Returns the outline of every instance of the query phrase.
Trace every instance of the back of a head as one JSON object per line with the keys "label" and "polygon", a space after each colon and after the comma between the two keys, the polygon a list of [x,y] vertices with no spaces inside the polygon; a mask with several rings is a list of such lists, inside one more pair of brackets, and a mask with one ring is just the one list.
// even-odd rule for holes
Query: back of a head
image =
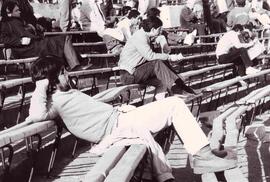
{"label": "back of a head", "polygon": [[127,17],[129,18],[127,19],[136,18],[140,15],[140,12],[137,10],[134,9],[130,10]]}
{"label": "back of a head", "polygon": [[151,16],[155,17],[159,17],[160,15],[160,10],[159,9],[154,7],[155,8],[151,8],[146,12],[147,16],[147,17],[151,17]]}
{"label": "back of a head", "polygon": [[132,8],[129,6],[126,6],[122,7],[122,11],[121,9],[122,13],[123,17],[124,16],[128,14],[129,12],[129,10],[130,12]]}
{"label": "back of a head", "polygon": [[64,66],[64,62],[62,59],[62,58],[55,56],[49,56],[51,55],[47,56],[39,57],[36,61],[32,63],[30,70],[30,74],[34,82],[44,79],[48,79],[51,86],[55,86],[58,82],[59,83],[58,77],[60,73],[60,72]]}
{"label": "back of a head", "polygon": [[246,3],[246,1],[244,0],[236,0],[236,5],[237,3],[238,7],[244,7]]}
{"label": "back of a head", "polygon": [[243,26],[239,24],[237,24],[233,26],[232,30],[238,32],[238,31],[242,31],[243,30]]}
{"label": "back of a head", "polygon": [[141,24],[141,26],[145,32],[150,32],[152,28],[156,29],[162,26],[163,24],[161,20],[157,17],[149,17],[145,19],[144,19]]}

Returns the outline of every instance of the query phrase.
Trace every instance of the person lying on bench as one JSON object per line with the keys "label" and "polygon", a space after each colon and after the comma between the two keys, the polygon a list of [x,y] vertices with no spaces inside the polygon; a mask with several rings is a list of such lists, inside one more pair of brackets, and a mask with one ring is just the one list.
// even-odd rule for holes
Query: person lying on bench
{"label": "person lying on bench", "polygon": [[31,74],[36,86],[31,98],[29,114],[25,122],[14,128],[18,128],[31,123],[53,119],[60,116],[69,131],[77,137],[95,143],[100,143],[91,150],[100,153],[104,152],[111,144],[110,139],[115,138],[131,139],[138,138],[151,149],[155,178],[160,182],[166,181],[174,179],[171,168],[161,148],[155,141],[152,135],[173,124],[176,131],[182,140],[188,153],[193,154],[194,173],[199,174],[220,171],[236,167],[238,161],[234,158],[225,158],[230,155],[220,157],[225,153],[230,154],[226,151],[211,151],[207,137],[202,130],[194,117],[182,99],[175,97],[170,97],[138,107],[122,107],[118,108],[108,104],[98,101],[76,89],[71,89],[69,85],[69,81],[63,71],[63,61],[56,57],[49,56],[45,57],[41,57],[31,65]]}
{"label": "person lying on bench", "polygon": [[119,68],[121,69],[120,74],[121,81],[125,84],[131,84],[136,83],[150,85],[156,87],[156,99],[163,99],[167,91],[168,91],[174,94],[182,91],[183,90],[189,93],[198,94],[198,93],[184,83],[182,78],[175,73],[164,61],[170,60],[171,61],[178,61],[183,58],[182,54],[173,54],[169,55],[168,53],[157,53],[153,52],[150,44],[150,40],[160,35],[162,31],[162,21],[157,17],[150,16],[142,21],[141,28],[132,35],[127,41],[124,47],[121,52],[120,57],[118,64]]}
{"label": "person lying on bench", "polygon": [[5,47],[11,47],[13,57],[17,59],[22,58],[36,57],[37,56],[51,54],[58,56],[64,57],[70,70],[70,71],[74,71],[87,69],[91,66],[82,66],[80,62],[80,56],[76,53],[71,41],[71,36],[60,35],[51,37],[44,37],[41,35],[37,35],[35,31],[32,31],[26,26],[24,21],[21,17],[21,12],[17,1],[5,1],[2,6],[1,11],[2,18],[1,27],[0,42],[4,43]]}

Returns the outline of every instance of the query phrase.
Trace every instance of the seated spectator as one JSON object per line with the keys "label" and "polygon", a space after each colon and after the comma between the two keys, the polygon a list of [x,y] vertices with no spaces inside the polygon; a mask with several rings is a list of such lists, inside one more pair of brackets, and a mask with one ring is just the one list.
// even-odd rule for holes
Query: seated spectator
{"label": "seated spectator", "polygon": [[22,58],[35,57],[40,55],[49,54],[49,53],[60,57],[64,56],[71,71],[72,70],[76,70],[85,69],[89,67],[81,67],[80,64],[79,59],[72,45],[70,36],[65,36],[43,37],[39,35],[34,34],[26,28],[25,22],[20,18],[21,13],[17,1],[7,1],[3,4],[1,12],[3,18],[1,23],[1,27],[0,42],[4,43],[6,47],[11,47],[13,56],[15,58]]}
{"label": "seated spectator", "polygon": [[218,59],[218,63],[223,64],[230,63],[234,63],[235,65],[238,69],[238,73],[241,77],[242,76],[246,74],[253,74],[259,72],[259,70],[255,68],[252,68],[253,64],[247,52],[247,49],[253,46],[257,40],[255,39],[251,41],[248,43],[245,42],[241,43],[239,38],[242,32],[242,34],[244,34],[243,29],[244,31],[243,26],[239,25],[235,25],[232,29],[223,35],[220,39],[217,45],[216,51],[216,55]]}
{"label": "seated spectator", "polygon": [[[167,33],[166,31],[162,31],[160,35],[156,37],[153,37],[153,39],[151,39],[151,43],[153,44],[155,49],[160,49],[159,53],[160,52],[165,53],[170,53],[171,51],[171,49],[169,45],[168,44],[167,38],[168,38],[168,34],[173,34],[171,33]],[[152,17],[156,17],[160,18],[160,10],[157,8],[150,8],[146,13],[146,18]],[[178,36],[174,34],[175,35],[170,35],[169,37],[175,37],[176,39],[180,39],[179,38]]]}
{"label": "seated spectator", "polygon": [[[173,44],[178,44],[183,41],[185,37],[185,33],[181,33],[181,35],[178,31],[178,34],[176,33],[169,32],[169,33],[163,30],[160,36],[158,36],[157,40],[159,40],[155,43],[159,44],[162,51],[162,52],[169,53],[171,50],[168,43]],[[157,8],[150,8],[146,13],[146,18],[152,17],[156,17],[160,18],[160,10]]]}
{"label": "seated spectator", "polygon": [[270,17],[269,19],[270,12],[264,9],[263,8],[263,1],[261,0],[252,0],[251,4],[250,2],[249,5],[250,9],[251,7],[250,14],[249,12],[250,19],[254,20],[258,20],[263,27],[265,28],[269,28],[270,26]]}
{"label": "seated spectator", "polygon": [[227,17],[227,25],[232,28],[233,27],[237,24],[244,25],[248,24],[250,18],[249,17],[249,13],[250,9],[249,8],[245,6],[245,0],[236,0],[236,2],[238,6],[233,8],[228,14]]}
{"label": "seated spectator", "polygon": [[196,17],[196,15],[194,11],[193,13],[195,2],[195,0],[188,0],[186,4],[182,9],[180,15],[180,24],[181,28],[188,29],[189,29],[189,32],[192,32],[196,28],[199,35],[204,35],[205,33],[205,25],[200,22],[199,17]]}
{"label": "seated spectator", "polygon": [[[227,23],[226,25],[227,15],[228,11],[227,8],[219,10],[218,5],[217,6],[216,2],[211,2],[210,7],[211,23],[209,28],[211,33],[219,33],[226,32],[227,30]],[[225,1],[224,2],[225,4]]]}
{"label": "seated spectator", "polygon": [[[196,92],[191,88],[184,84],[183,80],[162,61],[168,60],[173,61],[177,61],[183,58],[182,54],[176,55],[170,55],[167,53],[155,53],[152,49],[150,43],[150,39],[159,36],[162,30],[162,22],[159,18],[155,17],[150,17],[142,21],[142,28],[135,32],[131,37],[126,43],[121,53],[118,65],[123,71],[121,71],[121,79],[124,84],[130,84],[137,83],[142,84],[151,85],[156,87],[156,100],[161,99],[165,97],[167,90],[171,93],[171,91],[175,92],[177,89],[182,91],[183,89],[189,93],[196,94]],[[177,84],[172,88],[174,83]]]}
{"label": "seated spectator", "polygon": [[[111,105],[98,101],[78,90],[70,89],[66,76],[62,73],[63,67],[60,60],[54,57],[40,57],[31,67],[31,74],[36,86],[31,99],[29,113],[26,121],[8,130],[11,131],[30,124],[41,121],[54,119],[59,116],[63,121],[69,131],[77,137],[98,144],[89,151],[100,155],[104,153],[110,146],[119,142],[129,145],[134,142],[144,144],[150,148],[154,177],[159,182],[172,181],[174,178],[172,174],[172,170],[161,148],[154,139],[152,135],[157,133],[169,126],[173,125],[177,133],[181,138],[188,153],[193,154],[193,165],[194,173],[198,174],[221,171],[236,167],[237,163],[236,154],[232,151],[228,149],[220,151],[211,149],[207,138],[194,117],[182,99],[174,97],[167,98],[160,101],[153,102],[137,108],[133,106],[116,108]],[[221,155],[225,152],[225,157],[221,159]],[[130,143],[125,143],[127,138]]]}
{"label": "seated spectator", "polygon": [[116,26],[117,21],[118,23],[118,19],[116,18],[114,19],[113,19],[109,22],[108,20],[105,26],[107,26],[106,27],[103,33],[103,41],[105,42],[107,50],[109,53],[113,53],[119,55],[121,52],[124,45],[124,39],[125,41],[124,35],[121,30],[117,27]]}
{"label": "seated spectator", "polygon": [[136,10],[130,10],[126,18],[122,19],[121,21],[117,23],[117,27],[121,30],[124,35],[125,39],[125,41],[129,39],[133,33],[135,30],[136,32],[136,27],[138,26],[139,22],[139,17],[140,13]]}

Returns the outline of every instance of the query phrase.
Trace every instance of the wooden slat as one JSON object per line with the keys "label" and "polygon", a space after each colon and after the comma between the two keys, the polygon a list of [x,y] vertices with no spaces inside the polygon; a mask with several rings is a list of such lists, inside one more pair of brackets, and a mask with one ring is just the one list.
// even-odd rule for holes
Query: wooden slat
{"label": "wooden slat", "polygon": [[69,31],[65,32],[44,32],[44,36],[48,36],[59,35],[76,35],[85,34],[92,33],[96,33],[96,31]]}
{"label": "wooden slat", "polygon": [[21,78],[10,80],[8,80],[0,82],[0,89],[5,88],[10,88],[20,85],[28,83],[31,83],[32,82],[32,78],[30,77],[26,77],[28,78]]}
{"label": "wooden slat", "polygon": [[180,75],[186,79],[187,79],[192,76],[198,75],[203,73],[207,73],[206,72],[215,70],[222,69],[229,67],[233,65],[232,63],[227,63],[229,64],[223,64],[211,66],[197,70],[194,70],[186,72],[180,73]]}
{"label": "wooden slat", "polygon": [[144,145],[131,145],[127,152],[125,153],[121,159],[117,164],[110,172],[108,176],[105,180],[104,182],[129,182],[133,175],[135,170],[147,151],[147,147]]}
{"label": "wooden slat", "polygon": [[109,102],[116,99],[117,98],[122,94],[127,91],[133,89],[137,88],[141,88],[142,86],[138,84],[133,84],[129,85],[126,85],[118,87],[111,88],[104,91],[93,96],[94,99],[104,102]]}
{"label": "wooden slat", "polygon": [[106,45],[105,42],[84,42],[82,43],[73,43],[73,46],[78,47],[80,47],[87,46],[85,47],[90,46],[95,46]]}
{"label": "wooden slat", "polygon": [[99,54],[81,54],[82,58],[108,58],[115,57],[119,56],[119,55],[111,53],[103,53]]}
{"label": "wooden slat", "polygon": [[112,146],[108,151],[104,153],[104,154],[98,161],[94,166],[85,176],[83,182],[103,182],[106,177],[111,169],[113,168],[123,155],[126,150],[125,146]]}
{"label": "wooden slat", "polygon": [[104,73],[111,72],[114,70],[111,68],[96,68],[98,69],[83,70],[80,71],[68,72],[69,77],[70,76],[76,76],[91,75],[100,73]]}
{"label": "wooden slat", "polygon": [[4,60],[0,60],[0,65],[9,65],[14,64],[27,63],[31,63],[35,61],[38,57],[30,57],[32,58],[18,59]]}

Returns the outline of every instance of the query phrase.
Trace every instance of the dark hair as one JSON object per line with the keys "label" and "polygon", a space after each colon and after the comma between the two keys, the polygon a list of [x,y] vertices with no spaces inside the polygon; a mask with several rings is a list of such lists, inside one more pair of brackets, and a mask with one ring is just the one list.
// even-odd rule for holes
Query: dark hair
{"label": "dark hair", "polygon": [[146,13],[147,17],[152,17],[150,16],[156,17],[160,16],[160,10],[157,8],[150,8]]}
{"label": "dark hair", "polygon": [[238,24],[237,24],[233,26],[232,30],[237,31],[235,32],[239,31],[242,31],[244,29],[242,25]]}
{"label": "dark hair", "polygon": [[163,24],[161,20],[157,17],[148,17],[148,18],[143,20],[141,24],[141,26],[145,32],[150,32],[152,28],[156,29],[162,26]]}
{"label": "dark hair", "polygon": [[116,17],[112,18],[114,17],[109,17],[111,18],[107,18],[105,22],[105,27],[108,28],[114,28],[115,26],[119,21],[120,20]]}
{"label": "dark hair", "polygon": [[121,12],[122,10],[122,15],[124,16],[129,13],[129,12],[132,8],[129,6],[123,6]]}
{"label": "dark hair", "polygon": [[52,30],[52,23],[50,18],[42,17],[41,17],[37,19],[37,24],[38,24],[44,28],[46,32],[51,32]]}
{"label": "dark hair", "polygon": [[52,88],[56,86],[59,82],[58,77],[60,73],[60,72],[64,66],[64,62],[62,58],[56,56],[48,55],[47,56],[43,56],[38,58],[35,62],[33,62],[30,68],[30,74],[32,78],[33,81],[35,82],[39,80],[46,79],[46,77],[49,81],[49,86]]}
{"label": "dark hair", "polygon": [[127,18],[129,19],[138,17],[140,14],[140,12],[136,10],[133,9],[129,11]]}
{"label": "dark hair", "polygon": [[17,1],[15,0],[7,0],[6,2],[5,0],[2,6],[1,11],[2,20],[5,21],[9,18],[9,15],[8,14],[12,12],[17,5],[19,8],[19,5]]}
{"label": "dark hair", "polygon": [[36,26],[37,19],[36,18],[34,15],[34,10],[32,6],[31,5],[28,0],[17,0],[19,4],[19,6],[21,13],[21,18],[28,24],[33,24],[31,25]]}

